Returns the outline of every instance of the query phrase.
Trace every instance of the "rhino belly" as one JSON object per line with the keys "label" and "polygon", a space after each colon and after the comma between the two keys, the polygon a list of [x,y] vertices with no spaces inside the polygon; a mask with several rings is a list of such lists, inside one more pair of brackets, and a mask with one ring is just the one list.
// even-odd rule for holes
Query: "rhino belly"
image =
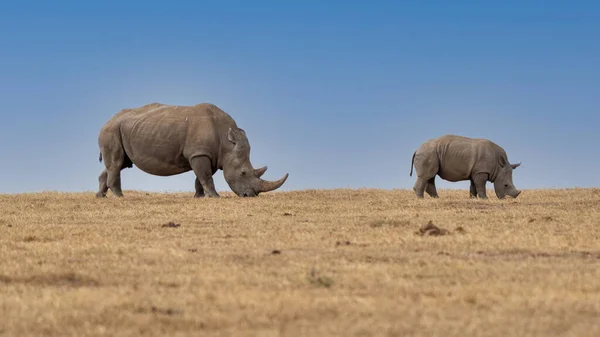
{"label": "rhino belly", "polygon": [[150,142],[146,139],[142,144],[129,144],[129,146],[125,146],[125,151],[135,166],[146,173],[159,176],[169,176],[183,173],[191,170],[191,166],[188,160],[183,156],[180,145],[174,144],[166,144],[159,142]]}
{"label": "rhino belly", "polygon": [[479,157],[476,145],[471,140],[467,140],[460,138],[457,139],[453,138],[441,145],[438,151],[440,158],[440,165],[439,176],[443,179],[452,182],[470,180],[474,168],[477,164]]}
{"label": "rhino belly", "polygon": [[470,180],[470,179],[469,175],[460,174],[444,172],[440,172],[439,174],[440,178],[441,178],[447,181],[454,182],[462,181],[466,180]]}
{"label": "rhino belly", "polygon": [[163,176],[168,176],[180,174],[191,170],[189,163],[183,164],[179,164],[167,161],[164,161],[159,158],[147,157],[142,158],[137,158],[137,160],[132,160],[136,167],[145,172],[152,175]]}
{"label": "rhino belly", "polygon": [[468,162],[463,162],[457,161],[453,163],[446,163],[441,165],[438,175],[443,179],[451,182],[455,182],[467,180],[470,180],[471,172]]}
{"label": "rhino belly", "polygon": [[182,118],[177,119],[168,114],[147,114],[138,118],[132,118],[123,122],[121,126],[121,135],[123,144],[125,151],[135,166],[149,174],[160,176],[170,176],[186,172],[192,169],[183,154],[183,147],[186,142],[187,120]]}

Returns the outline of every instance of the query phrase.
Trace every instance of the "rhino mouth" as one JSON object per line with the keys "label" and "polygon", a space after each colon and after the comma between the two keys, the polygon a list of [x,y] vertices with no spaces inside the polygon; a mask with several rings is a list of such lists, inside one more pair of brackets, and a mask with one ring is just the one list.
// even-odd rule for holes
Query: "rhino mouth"
{"label": "rhino mouth", "polygon": [[239,195],[241,197],[255,197],[259,194],[254,191],[250,191],[252,192],[244,192]]}
{"label": "rhino mouth", "polygon": [[230,186],[236,195],[240,197],[255,197],[262,193],[272,191],[280,187],[288,178],[288,174],[286,173],[283,178],[276,181],[268,181],[257,177],[252,181],[248,183],[241,184],[234,182],[230,184]]}
{"label": "rhino mouth", "polygon": [[497,196],[499,200],[500,199],[506,199],[504,198],[509,197],[515,199],[520,195],[522,191],[519,190],[514,193],[510,194],[502,194]]}

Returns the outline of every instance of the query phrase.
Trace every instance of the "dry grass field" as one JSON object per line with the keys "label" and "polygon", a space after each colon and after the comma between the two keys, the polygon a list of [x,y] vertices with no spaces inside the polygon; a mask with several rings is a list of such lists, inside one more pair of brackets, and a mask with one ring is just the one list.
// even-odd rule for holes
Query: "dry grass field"
{"label": "dry grass field", "polygon": [[[517,199],[470,200],[467,190],[440,190],[440,198],[417,200],[411,190],[359,190],[316,190],[268,193],[256,198],[243,199],[224,192],[221,199],[192,199],[192,193],[163,194],[125,191],[126,198],[97,200],[93,193],[48,193],[0,195],[0,336],[403,336],[600,336],[600,189],[527,190]],[[421,233],[418,229],[430,222],[444,230]]]}

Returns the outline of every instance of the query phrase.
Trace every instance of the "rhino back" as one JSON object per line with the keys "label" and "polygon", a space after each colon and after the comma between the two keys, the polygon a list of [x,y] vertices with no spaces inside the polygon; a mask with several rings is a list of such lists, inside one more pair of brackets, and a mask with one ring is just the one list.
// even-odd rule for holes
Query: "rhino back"
{"label": "rhino back", "polygon": [[469,180],[473,174],[482,173],[486,173],[492,176],[496,174],[496,168],[498,161],[499,147],[490,141],[485,139],[472,138],[452,135],[447,135],[439,138],[437,151],[440,159],[440,169],[439,174],[441,178],[450,181],[456,181]]}
{"label": "rhino back", "polygon": [[153,103],[139,108],[123,110],[118,120],[123,146],[128,156],[136,166],[147,173],[164,176],[178,174],[191,170],[189,160],[192,156],[205,155],[213,160],[219,158],[220,138],[220,130],[233,122],[232,118],[213,105],[209,104],[201,104],[194,106],[173,106],[157,103]]}

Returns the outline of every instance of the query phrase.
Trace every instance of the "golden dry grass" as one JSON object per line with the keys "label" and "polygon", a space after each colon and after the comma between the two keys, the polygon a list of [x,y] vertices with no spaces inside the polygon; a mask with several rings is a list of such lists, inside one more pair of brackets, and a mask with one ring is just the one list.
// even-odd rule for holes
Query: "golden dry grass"
{"label": "golden dry grass", "polygon": [[[440,190],[440,199],[417,200],[411,190],[331,190],[268,193],[252,199],[242,199],[225,192],[222,199],[193,199],[191,194],[161,194],[126,191],[126,198],[97,200],[92,193],[43,193],[0,196],[0,336],[214,336],[600,336],[600,189],[525,191],[518,200],[469,200],[467,191]],[[444,236],[415,235],[429,220],[450,232]],[[171,221],[180,227],[162,226]]]}

